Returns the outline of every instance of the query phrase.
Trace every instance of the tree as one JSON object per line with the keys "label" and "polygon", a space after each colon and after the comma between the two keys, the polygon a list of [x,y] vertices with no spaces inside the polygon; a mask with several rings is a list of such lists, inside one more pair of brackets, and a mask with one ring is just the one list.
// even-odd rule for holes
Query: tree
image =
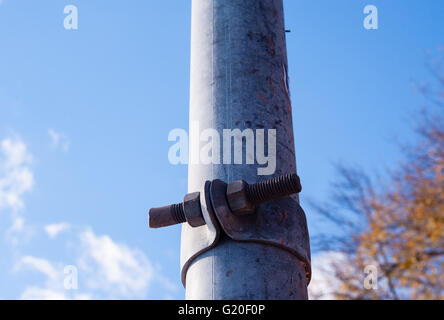
{"label": "tree", "polygon": [[[417,143],[403,148],[404,160],[398,169],[390,173],[386,183],[378,183],[376,189],[374,181],[360,169],[338,166],[338,182],[334,184],[333,205],[319,205],[316,209],[327,221],[339,227],[340,233],[315,239],[315,244],[322,250],[333,253],[342,258],[330,262],[329,271],[334,273],[336,284],[332,295],[339,299],[444,299],[444,120],[443,116],[444,100],[444,77],[441,71],[442,54],[437,60],[430,63],[435,85],[418,86],[418,92],[422,93],[429,103],[423,110],[416,130],[419,138]],[[370,276],[364,272],[369,265],[377,268],[378,287],[373,289],[364,288],[366,277]]]}

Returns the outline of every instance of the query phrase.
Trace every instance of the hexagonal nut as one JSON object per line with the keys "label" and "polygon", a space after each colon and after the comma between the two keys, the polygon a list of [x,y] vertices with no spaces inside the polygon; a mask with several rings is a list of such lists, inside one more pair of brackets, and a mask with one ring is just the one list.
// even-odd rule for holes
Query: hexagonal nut
{"label": "hexagonal nut", "polygon": [[200,199],[200,191],[195,193],[187,194],[184,198],[183,206],[186,219],[190,226],[195,227],[199,227],[205,225],[206,223],[203,217],[201,208]]}
{"label": "hexagonal nut", "polygon": [[227,197],[228,203],[233,214],[238,215],[245,215],[253,213],[255,208],[254,204],[248,200],[246,191],[248,183],[242,180],[240,180],[229,184],[227,188]]}

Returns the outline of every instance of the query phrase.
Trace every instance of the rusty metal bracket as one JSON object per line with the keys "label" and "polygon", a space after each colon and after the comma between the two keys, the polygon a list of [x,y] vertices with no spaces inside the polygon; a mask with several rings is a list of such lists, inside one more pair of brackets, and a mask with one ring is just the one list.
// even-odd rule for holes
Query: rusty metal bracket
{"label": "rusty metal bracket", "polygon": [[227,188],[227,184],[220,180],[214,180],[211,184],[210,190],[212,206],[222,229],[228,236],[234,240],[244,242],[254,242],[261,243],[278,247],[288,251],[296,256],[304,266],[308,284],[311,279],[311,260],[310,253],[309,238],[305,214],[299,203],[290,197],[269,202],[258,206],[254,214],[248,215],[236,215],[231,212],[226,196]]}
{"label": "rusty metal bracket", "polygon": [[181,279],[184,287],[186,287],[186,276],[188,268],[194,260],[202,254],[210,250],[217,245],[221,232],[219,224],[213,210],[210,197],[211,197],[210,192],[212,182],[206,181],[200,193],[200,200],[202,215],[206,223],[205,225],[195,228],[188,224],[184,223],[182,228],[182,241],[186,241],[188,245],[182,247],[187,249],[181,251]]}
{"label": "rusty metal bracket", "polygon": [[298,202],[289,195],[301,192],[300,178],[295,174],[290,174],[250,185],[244,181],[238,181],[228,184],[220,180],[206,181],[200,193],[193,193],[186,195],[182,204],[175,204],[164,207],[151,209],[149,215],[149,223],[151,228],[158,228],[176,224],[183,223],[182,235],[183,249],[181,253],[181,280],[186,287],[186,276],[189,267],[196,258],[215,247],[218,242],[222,231],[233,240],[243,242],[254,242],[277,247],[287,251],[297,257],[305,269],[308,284],[311,279],[311,270],[309,236],[305,214]]}

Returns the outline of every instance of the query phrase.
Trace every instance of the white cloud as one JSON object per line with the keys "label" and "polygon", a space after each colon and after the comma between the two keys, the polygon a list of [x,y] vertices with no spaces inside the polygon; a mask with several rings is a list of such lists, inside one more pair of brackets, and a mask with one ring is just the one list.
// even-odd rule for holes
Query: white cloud
{"label": "white cloud", "polygon": [[25,194],[31,190],[34,184],[34,176],[30,166],[32,162],[32,157],[24,143],[18,139],[7,138],[0,141],[0,213],[4,210],[10,211],[12,224],[10,228],[6,231],[6,237],[10,240],[13,245],[17,245],[19,242],[28,241],[32,234],[31,230],[25,226],[25,220],[21,215],[21,211],[24,207],[24,202],[23,198]]}
{"label": "white cloud", "polygon": [[70,228],[70,224],[65,222],[62,222],[62,223],[46,225],[45,228],[44,228],[48,235],[51,239],[54,239],[61,233],[68,230]]}
{"label": "white cloud", "polygon": [[347,259],[344,253],[334,251],[324,252],[312,257],[312,280],[308,288],[310,300],[331,300],[335,299],[334,292],[336,292],[340,289],[341,283],[336,277],[336,271],[338,266],[348,266]]}
{"label": "white cloud", "polygon": [[68,152],[70,147],[70,143],[68,139],[65,134],[61,133],[58,132],[53,129],[49,129],[48,132],[49,135],[51,140],[52,146],[56,149],[60,148],[63,152]]}
{"label": "white cloud", "polygon": [[30,286],[25,288],[19,299],[28,300],[67,300],[66,292],[63,287],[64,274],[62,265],[57,265],[45,259],[29,256],[23,256],[14,267],[15,272],[27,270],[42,273],[46,278],[44,287]]}
{"label": "white cloud", "polygon": [[24,207],[24,203],[22,198],[25,193],[31,190],[34,184],[34,178],[33,173],[29,166],[32,160],[31,156],[28,152],[25,144],[19,140],[5,139],[0,142],[0,209],[8,208],[14,211],[18,211]]}
{"label": "white cloud", "polygon": [[140,250],[130,248],[125,245],[116,243],[108,236],[96,236],[91,230],[87,230],[81,233],[80,237],[83,253],[79,260],[79,267],[86,271],[94,272],[94,277],[90,277],[88,285],[92,288],[101,289],[121,297],[140,297],[145,295],[154,276],[154,269],[151,263]]}
{"label": "white cloud", "polygon": [[18,233],[23,231],[25,226],[25,220],[23,217],[19,216],[13,216],[12,220],[12,224],[8,231],[8,232],[13,233]]}
{"label": "white cloud", "polygon": [[[109,235],[98,236],[90,229],[84,229],[79,233],[73,233],[77,229],[65,222],[46,225],[44,229],[50,238],[54,239],[62,232],[68,232],[69,237],[64,248],[71,250],[69,260],[77,264],[79,280],[79,290],[66,290],[64,285],[65,275],[64,270],[66,263],[52,261],[30,255],[22,256],[18,251],[13,254],[20,257],[14,268],[14,272],[36,272],[44,276],[43,283],[30,283],[22,290],[21,299],[76,299],[83,300],[95,298],[113,298],[117,299],[132,298],[148,298],[150,286],[155,283],[159,286],[155,287],[166,295],[178,291],[178,286],[163,275],[159,266],[154,266],[142,251],[114,241]],[[34,184],[34,176],[31,169],[32,157],[24,143],[19,139],[6,138],[0,141],[0,213],[4,210],[10,211],[12,224],[7,232],[7,236],[11,237],[14,241],[27,239],[27,232],[29,228],[25,224],[25,220],[21,215],[24,206],[24,195],[32,189]],[[56,145],[67,152],[70,142],[63,142],[61,135],[54,131],[49,133]]]}
{"label": "white cloud", "polygon": [[179,288],[163,275],[159,267],[155,267],[142,251],[117,243],[107,235],[98,236],[89,228],[81,232],[71,244],[79,243],[75,250],[73,260],[77,262],[78,272],[78,290],[64,290],[64,284],[65,276],[63,263],[55,263],[44,259],[31,256],[25,256],[21,258],[14,268],[15,271],[37,271],[45,276],[44,284],[39,286],[31,285],[25,288],[21,296],[22,299],[69,299],[88,300],[94,298],[109,298],[113,299],[148,298],[149,289],[153,282],[157,282],[168,295]]}
{"label": "white cloud", "polygon": [[33,287],[29,287],[25,289],[25,290],[22,294],[20,298],[20,299],[25,300],[67,300],[67,297],[66,297],[64,292],[63,291],[44,288]]}
{"label": "white cloud", "polygon": [[92,294],[86,293],[82,293],[78,294],[75,294],[74,296],[74,300],[92,300],[93,298]]}
{"label": "white cloud", "polygon": [[[42,288],[36,287],[27,287],[20,297],[21,300],[67,300],[70,298],[66,295],[66,291],[59,289]],[[74,294],[72,297],[73,300],[92,300],[92,296],[89,294],[84,294]]]}
{"label": "white cloud", "polygon": [[23,300],[66,300],[70,299],[79,300],[88,300],[92,299],[92,295],[88,293],[80,292],[76,290],[66,290],[64,286],[65,279],[64,266],[62,263],[54,263],[44,259],[31,256],[23,256],[14,267],[14,272],[25,271],[32,271],[40,273],[45,276],[45,281],[43,286],[38,286],[32,285],[25,288],[20,297]]}
{"label": "white cloud", "polygon": [[23,256],[18,263],[15,268],[16,271],[24,269],[29,269],[37,271],[45,275],[50,280],[55,280],[59,277],[59,273],[54,265],[48,261],[44,259],[38,258],[31,256]]}

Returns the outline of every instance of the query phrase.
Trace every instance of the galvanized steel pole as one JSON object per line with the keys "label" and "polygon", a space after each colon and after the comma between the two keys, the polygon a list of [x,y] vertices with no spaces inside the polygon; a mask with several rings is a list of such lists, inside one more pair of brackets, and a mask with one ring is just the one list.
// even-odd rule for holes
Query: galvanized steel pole
{"label": "galvanized steel pole", "polygon": [[[189,166],[189,192],[199,192],[206,180],[220,179],[229,182],[243,179],[251,184],[272,177],[296,172],[291,103],[288,88],[286,38],[282,0],[192,0],[192,44],[191,65],[190,136],[198,136],[204,130],[210,128],[216,129],[222,138],[224,129],[277,129],[276,170],[272,176],[258,176],[257,168],[262,165],[241,164],[204,164],[191,160]],[[205,238],[204,232],[184,224],[182,234],[182,262],[187,299],[307,299],[307,268],[297,250],[286,250],[286,245],[291,242],[295,248],[306,248],[309,256],[308,235],[304,213],[298,210],[298,196],[292,196],[291,203],[281,202],[278,211],[274,205],[262,205],[257,221],[261,221],[261,215],[274,218],[274,226],[269,227],[275,231],[281,228],[296,228],[295,234],[281,238],[281,246],[259,241],[238,242],[232,239],[223,232],[216,246],[190,259],[189,249],[196,237]],[[190,154],[202,147],[200,140],[190,139]],[[298,226],[286,224],[287,216],[291,216]],[[264,228],[264,236],[269,231]],[[258,229],[265,226],[258,224]]]}

